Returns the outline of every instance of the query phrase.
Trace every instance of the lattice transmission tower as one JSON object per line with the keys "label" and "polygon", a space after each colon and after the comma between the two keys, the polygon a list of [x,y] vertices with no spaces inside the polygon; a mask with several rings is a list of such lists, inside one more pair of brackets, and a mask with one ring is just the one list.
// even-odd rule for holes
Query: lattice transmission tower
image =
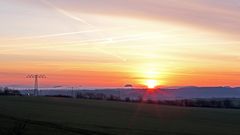
{"label": "lattice transmission tower", "polygon": [[30,78],[34,79],[34,96],[38,96],[38,92],[39,86],[38,80],[41,78],[42,79],[46,78],[46,75],[42,74],[30,74],[26,76],[26,78]]}

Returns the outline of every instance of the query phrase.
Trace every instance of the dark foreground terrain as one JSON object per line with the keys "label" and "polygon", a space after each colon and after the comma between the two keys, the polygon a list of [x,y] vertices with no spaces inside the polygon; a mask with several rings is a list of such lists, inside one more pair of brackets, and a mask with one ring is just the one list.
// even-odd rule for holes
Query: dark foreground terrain
{"label": "dark foreground terrain", "polygon": [[85,100],[61,98],[33,97],[0,97],[0,135],[134,135],[212,135],[240,135],[240,110],[224,109],[198,108],[189,108],[157,105],[151,104],[133,103],[129,103],[106,101]]}

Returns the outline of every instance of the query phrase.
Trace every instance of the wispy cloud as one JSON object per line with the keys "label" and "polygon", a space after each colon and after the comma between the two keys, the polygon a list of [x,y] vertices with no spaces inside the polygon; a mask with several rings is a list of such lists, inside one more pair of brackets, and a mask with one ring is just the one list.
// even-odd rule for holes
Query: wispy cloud
{"label": "wispy cloud", "polygon": [[[0,81],[9,84],[23,73],[28,72],[43,72],[47,74],[57,73],[53,76],[62,74],[76,77],[66,81],[70,84],[77,80],[81,80],[84,84],[101,85],[107,85],[109,80],[113,80],[115,84],[131,82],[135,83],[139,83],[136,78],[141,77],[140,79],[147,78],[144,73],[149,72],[154,68],[158,74],[158,79],[164,79],[174,85],[178,85],[178,81],[182,82],[181,84],[189,82],[201,85],[201,80],[209,77],[205,84],[237,85],[239,81],[240,35],[240,2],[237,0],[123,0],[42,0],[38,1],[34,0],[10,0],[6,1],[0,1],[0,18],[3,18],[0,23],[0,59],[1,63],[0,70],[3,77]],[[49,82],[59,84],[64,81],[64,78],[56,78],[54,79],[49,78]],[[215,80],[216,75],[223,78]],[[155,64],[156,68],[150,67]],[[98,79],[106,77],[105,80]],[[73,71],[70,69],[77,69]]]}
{"label": "wispy cloud", "polygon": [[99,0],[83,1],[72,0],[68,1],[63,1],[59,2],[54,0],[54,3],[58,3],[62,7],[76,13],[80,12],[85,13],[100,14],[104,14],[114,16],[118,15],[128,17],[136,17],[153,19],[161,21],[170,21],[176,23],[180,23],[193,26],[198,27],[232,33],[239,33],[240,29],[239,22],[240,14],[239,10],[240,6],[240,2],[237,0],[190,0],[185,1],[173,0],[158,1],[156,0],[123,0],[119,1],[113,0],[105,0],[97,1]]}
{"label": "wispy cloud", "polygon": [[86,25],[87,26],[93,27],[92,26],[92,25],[85,20],[77,16],[76,16],[69,12],[65,10],[58,7],[49,1],[47,0],[39,0],[42,2],[53,9],[54,10],[63,15],[77,21],[82,23]]}

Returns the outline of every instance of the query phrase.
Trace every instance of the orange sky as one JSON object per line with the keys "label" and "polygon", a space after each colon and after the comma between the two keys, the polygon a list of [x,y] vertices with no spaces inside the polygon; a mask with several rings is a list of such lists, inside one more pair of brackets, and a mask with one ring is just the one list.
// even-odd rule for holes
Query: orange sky
{"label": "orange sky", "polygon": [[210,1],[206,0],[188,0],[184,2],[176,0],[156,1],[158,0],[124,0],[120,1],[108,0],[104,0],[100,2],[96,0],[87,1],[83,0],[64,0],[60,1],[54,0],[41,0],[37,1],[33,0],[11,0],[7,1],[0,1],[1,12],[0,17],[3,18],[0,23],[0,85],[14,86],[19,87],[31,86],[32,80],[24,78],[28,74],[46,74],[48,79],[43,79],[40,83],[43,87],[62,86],[75,86],[98,87],[102,86],[111,87],[119,87],[129,83],[137,86],[146,84],[147,80],[156,80],[159,86],[184,86],[188,85],[205,86],[239,86],[240,78],[240,21],[239,2],[235,0]]}

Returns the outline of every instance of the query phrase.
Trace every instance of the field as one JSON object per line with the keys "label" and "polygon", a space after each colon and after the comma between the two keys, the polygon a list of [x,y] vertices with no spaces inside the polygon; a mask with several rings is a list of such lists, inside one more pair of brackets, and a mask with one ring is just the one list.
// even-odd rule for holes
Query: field
{"label": "field", "polygon": [[240,110],[226,109],[196,108],[189,108],[137,103],[130,103],[107,101],[85,100],[61,98],[33,97],[1,97],[0,98],[0,135],[61,135],[240,135]]}

